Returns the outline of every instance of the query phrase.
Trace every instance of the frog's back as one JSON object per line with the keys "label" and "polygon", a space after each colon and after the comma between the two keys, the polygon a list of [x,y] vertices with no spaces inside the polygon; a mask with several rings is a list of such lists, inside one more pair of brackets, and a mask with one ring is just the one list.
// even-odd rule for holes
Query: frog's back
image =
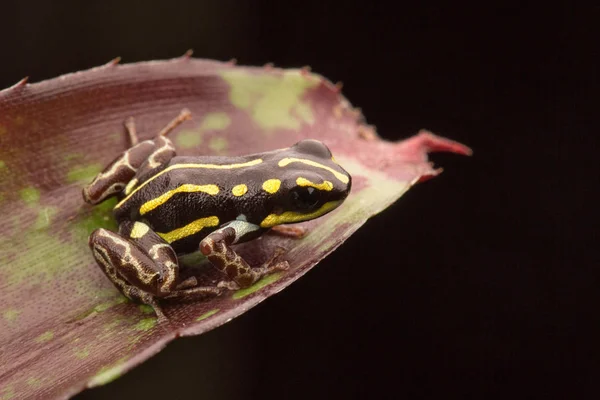
{"label": "frog's back", "polygon": [[[138,183],[117,205],[113,211],[119,223],[124,220],[143,221],[170,243],[179,254],[196,250],[200,240],[223,224],[238,218],[243,211],[243,200],[239,198],[247,192],[259,192],[259,188],[253,183],[259,176],[250,177],[257,174],[257,165],[264,163],[263,159],[255,156],[237,157],[196,157],[176,156],[164,168]],[[261,208],[256,205],[254,213],[260,213],[255,219],[263,217]],[[198,231],[190,236],[189,231]],[[255,197],[252,193],[245,198]]]}

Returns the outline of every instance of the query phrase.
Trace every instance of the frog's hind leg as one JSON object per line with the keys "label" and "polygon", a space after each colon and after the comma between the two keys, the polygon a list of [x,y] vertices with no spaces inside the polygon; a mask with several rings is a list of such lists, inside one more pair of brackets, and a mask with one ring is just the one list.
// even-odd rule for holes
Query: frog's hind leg
{"label": "frog's hind leg", "polygon": [[180,114],[162,129],[154,140],[147,140],[138,143],[134,119],[131,117],[124,123],[130,139],[131,147],[116,158],[101,172],[96,176],[92,182],[83,189],[83,198],[89,204],[97,204],[124,191],[126,195],[139,183],[165,165],[176,155],[175,149],[172,142],[165,136],[183,122],[190,118],[192,114],[185,108]]}
{"label": "frog's hind leg", "polygon": [[[142,223],[125,221],[120,225],[119,234],[103,229],[96,229],[90,236],[89,245],[98,264],[106,275],[126,297],[152,306],[160,320],[166,320],[157,299],[166,297],[179,289],[183,290],[196,284],[195,279],[179,282],[179,268],[176,256],[171,247],[146,225]],[[222,289],[214,288],[206,288],[205,294],[218,295]]]}

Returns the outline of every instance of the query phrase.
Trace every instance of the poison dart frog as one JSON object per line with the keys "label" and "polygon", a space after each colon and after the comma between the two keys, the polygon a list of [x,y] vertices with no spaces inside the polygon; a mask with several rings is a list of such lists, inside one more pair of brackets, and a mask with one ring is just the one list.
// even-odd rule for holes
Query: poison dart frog
{"label": "poison dart frog", "polygon": [[[119,225],[118,233],[103,229],[94,229],[89,238],[89,245],[96,261],[104,273],[127,298],[153,306],[159,320],[167,320],[157,300],[162,299],[191,300],[219,295],[224,291],[248,287],[265,275],[289,267],[287,261],[277,262],[278,254],[262,266],[252,267],[232,249],[232,245],[255,239],[273,227],[315,219],[335,209],[345,200],[351,189],[351,176],[335,161],[327,146],[318,140],[303,140],[288,148],[249,155],[232,157],[214,156],[189,157],[176,155],[175,147],[166,135],[191,117],[191,113],[185,109],[161,130],[153,140],[138,141],[133,117],[125,123],[132,146],[115,159],[82,190],[85,202],[94,205],[116,196],[118,200],[113,213]],[[223,280],[212,286],[201,286],[195,277],[182,280],[179,273],[178,256],[199,251],[223,274]]]}

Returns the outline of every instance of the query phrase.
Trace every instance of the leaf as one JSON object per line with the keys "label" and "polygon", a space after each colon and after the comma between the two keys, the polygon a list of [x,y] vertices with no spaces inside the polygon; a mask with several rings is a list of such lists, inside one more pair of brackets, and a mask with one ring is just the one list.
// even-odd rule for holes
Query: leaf
{"label": "leaf", "polygon": [[[372,128],[363,124],[360,112],[352,108],[334,84],[305,70],[237,67],[230,63],[187,58],[122,65],[114,63],[35,84],[20,83],[0,93],[0,208],[3,221],[0,227],[0,400],[21,397],[66,398],[88,387],[105,384],[162,349],[170,341],[179,336],[200,334],[227,322],[292,283],[343,242],[369,218],[394,202],[414,183],[438,173],[427,160],[427,151],[448,151],[469,155],[469,148],[426,132],[396,144],[379,139]],[[128,302],[105,277],[95,263],[87,245],[88,234],[97,227],[117,228],[110,214],[115,200],[91,208],[82,202],[81,190],[104,166],[129,145],[122,122],[134,115],[141,139],[151,138],[185,106],[194,116],[171,135],[182,155],[238,155],[285,147],[309,136],[326,142],[339,162],[353,175],[352,193],[341,207],[323,218],[302,224],[309,232],[302,240],[271,233],[237,248],[253,266],[265,261],[277,245],[286,247],[290,270],[268,276],[251,288],[196,303],[166,305],[164,310],[171,324],[158,324],[151,308]],[[193,255],[182,261],[189,265],[200,263]]]}

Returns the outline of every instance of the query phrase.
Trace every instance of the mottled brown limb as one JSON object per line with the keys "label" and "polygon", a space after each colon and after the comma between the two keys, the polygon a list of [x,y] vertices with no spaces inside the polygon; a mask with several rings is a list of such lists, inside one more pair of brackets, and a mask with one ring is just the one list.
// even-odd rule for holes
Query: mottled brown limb
{"label": "mottled brown limb", "polygon": [[188,289],[194,287],[198,285],[198,281],[196,277],[195,276],[191,276],[177,285],[175,290],[181,290]]}
{"label": "mottled brown limb", "polygon": [[194,287],[175,291],[171,294],[164,298],[168,300],[187,301],[194,301],[218,296],[222,293],[222,289],[218,287],[214,286],[206,286],[202,287]]}
{"label": "mottled brown limb", "polygon": [[115,248],[111,246],[105,239],[110,239],[110,235],[118,236],[117,234],[103,229],[96,229],[90,236],[89,244],[98,265],[107,277],[121,293],[131,300],[152,306],[160,322],[168,321],[157,301],[151,294],[135,286],[131,285],[119,271],[118,265],[115,265],[114,256],[121,256],[114,253]]}
{"label": "mottled brown limb", "polygon": [[90,204],[97,204],[121,192],[135,175],[137,171],[141,166],[155,150],[155,145],[150,141],[144,141],[130,148],[117,157],[100,173],[95,177],[91,183],[84,187],[83,194],[84,201]]}
{"label": "mottled brown limb", "polygon": [[200,242],[200,250],[215,267],[227,275],[230,281],[236,282],[234,286],[231,282],[221,282],[219,286],[231,289],[248,287],[267,274],[289,268],[287,261],[275,263],[275,259],[281,255],[282,251],[277,251],[269,261],[258,268],[251,268],[248,263],[231,248],[231,244],[235,242],[236,236],[236,230],[230,227],[213,232]]}

